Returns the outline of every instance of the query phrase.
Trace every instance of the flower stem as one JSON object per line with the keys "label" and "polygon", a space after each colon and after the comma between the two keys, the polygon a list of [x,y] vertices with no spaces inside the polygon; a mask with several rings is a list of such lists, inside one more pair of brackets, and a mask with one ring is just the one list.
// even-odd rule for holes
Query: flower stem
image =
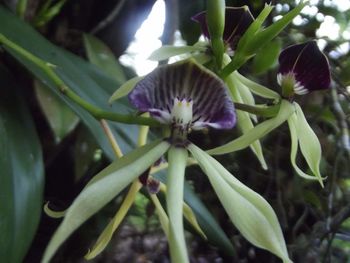
{"label": "flower stem", "polygon": [[116,156],[116,157],[120,158],[124,155],[123,154],[116,139],[115,138],[108,124],[105,120],[101,120],[100,122],[107,137]]}
{"label": "flower stem", "polygon": [[22,56],[33,63],[43,71],[50,79],[55,85],[58,91],[79,105],[87,111],[94,117],[99,120],[104,119],[129,124],[135,124],[153,126],[160,126],[161,124],[157,121],[151,118],[147,118],[139,116],[129,115],[125,115],[112,112],[106,111],[84,100],[66,85],[63,80],[59,77],[55,71],[55,66],[43,60],[29,52],[7,38],[2,34],[0,34],[0,43]]}
{"label": "flower stem", "polygon": [[273,105],[268,107],[269,106],[263,107],[258,107],[246,104],[240,103],[234,103],[236,109],[239,110],[254,114],[259,116],[268,117],[274,117],[278,114],[280,106],[280,104]]}
{"label": "flower stem", "polygon": [[189,262],[188,257],[185,240],[183,224],[183,201],[184,179],[186,164],[188,153],[186,149],[181,147],[176,147],[172,146],[168,153],[168,158],[169,164],[167,182],[167,194],[166,196],[167,208],[169,219],[169,244],[170,250],[171,262],[179,262],[184,263]]}

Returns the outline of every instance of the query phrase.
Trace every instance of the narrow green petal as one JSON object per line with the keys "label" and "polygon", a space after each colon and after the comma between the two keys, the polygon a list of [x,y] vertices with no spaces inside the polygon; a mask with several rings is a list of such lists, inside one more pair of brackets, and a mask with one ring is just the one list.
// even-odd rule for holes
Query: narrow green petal
{"label": "narrow green petal", "polygon": [[280,109],[276,117],[272,118],[261,123],[257,125],[252,129],[248,130],[248,131],[238,138],[226,144],[213,149],[207,151],[210,155],[224,154],[240,150],[245,148],[249,146],[253,142],[261,138],[280,125],[288,119],[295,110],[294,105],[284,99],[281,103]]}
{"label": "narrow green petal", "polygon": [[[250,114],[246,112],[238,111],[236,112],[237,120],[237,124],[238,128],[242,131],[243,134],[245,134],[254,128],[254,126],[251,119],[250,118]],[[240,93],[237,87],[239,83],[232,73],[226,80],[226,83],[229,89],[230,94],[232,98],[233,102],[243,103],[244,102]],[[260,162],[263,169],[267,169],[267,165],[263,155],[262,148],[259,140],[253,140],[249,145],[253,152],[257,157]],[[226,54],[224,54],[224,64],[228,64],[230,60],[229,56]]]}
{"label": "narrow green petal", "polygon": [[150,194],[150,197],[152,201],[155,206],[158,217],[161,224],[161,226],[167,238],[169,239],[169,221],[168,217],[161,204],[156,194]]}
{"label": "narrow green petal", "polygon": [[100,235],[92,249],[85,255],[85,259],[89,260],[94,258],[102,252],[111,240],[114,233],[119,226],[122,221],[125,217],[131,206],[134,202],[136,195],[142,186],[140,182],[136,179],[131,186],[126,197],[125,198],[121,206],[107,226]]}
{"label": "narrow green petal", "polygon": [[61,218],[65,216],[67,210],[59,211],[55,211],[49,208],[49,202],[47,202],[44,206],[43,211],[44,209],[44,211],[49,217],[54,218]]}
{"label": "narrow green petal", "polygon": [[187,146],[194,158],[198,160],[200,166],[207,175],[213,187],[230,218],[233,223],[247,240],[256,246],[267,250],[273,253],[279,257],[285,262],[291,262],[289,258],[282,232],[276,215],[271,207],[264,198],[241,183],[220,164],[212,157],[193,144]]}
{"label": "narrow green petal", "polygon": [[278,93],[259,84],[247,78],[242,75],[237,71],[233,72],[233,73],[239,80],[242,83],[250,89],[252,93],[253,93],[261,97],[269,99],[279,100],[281,97]]}
{"label": "narrow green petal", "polygon": [[72,233],[75,230],[89,218],[104,206],[129,184],[163,155],[169,149],[169,143],[163,141],[152,144],[152,148],[147,153],[143,153],[145,148],[150,148],[146,146],[135,150],[122,158],[116,161],[99,173],[83,190],[68,209],[63,221],[55,232],[46,249],[42,261],[44,263],[49,262],[59,247]]}
{"label": "narrow green petal", "polygon": [[184,178],[186,165],[188,154],[187,150],[184,148],[176,147],[172,146],[168,153],[168,161],[169,165],[168,170],[168,174],[166,186],[167,186],[166,200],[167,204],[167,208],[169,219],[169,242],[171,261],[184,263],[189,262],[185,240],[183,224],[183,196]]}
{"label": "narrow green petal", "polygon": [[206,49],[206,47],[197,45],[193,46],[173,46],[165,45],[156,50],[150,55],[149,59],[155,61],[160,61],[168,59],[174,56],[175,56],[192,53],[193,52],[204,52]]}
{"label": "narrow green petal", "polygon": [[137,76],[127,81],[122,85],[113,93],[108,102],[110,104],[119,99],[125,96],[127,96],[137,83],[145,77],[141,76]]}
{"label": "narrow green petal", "polygon": [[184,216],[186,219],[198,233],[199,234],[200,234],[203,239],[207,239],[206,235],[205,234],[199,225],[196,217],[193,211],[190,206],[188,206],[184,201],[183,206],[183,212]]}
{"label": "narrow green petal", "polygon": [[[321,151],[318,140],[316,136],[313,132],[311,128],[306,124],[315,137],[309,137],[309,132],[305,127],[305,122],[304,124],[302,119],[306,117],[300,117],[300,114],[296,103],[295,104],[297,111],[288,119],[288,123],[291,136],[291,152],[290,159],[293,167],[297,174],[302,177],[309,180],[318,180],[323,188],[323,179],[320,174],[319,169],[319,164],[321,157]],[[297,166],[296,162],[296,158],[299,146],[301,147],[302,144],[318,144],[318,146],[311,146],[303,145],[304,151],[303,155],[306,159],[305,155],[307,155],[309,160],[307,162],[309,166],[313,165],[314,170],[312,170],[316,176],[310,175],[305,173]],[[317,152],[313,156],[313,150]],[[301,142],[300,138],[303,138]],[[316,172],[315,174],[314,169]]]}

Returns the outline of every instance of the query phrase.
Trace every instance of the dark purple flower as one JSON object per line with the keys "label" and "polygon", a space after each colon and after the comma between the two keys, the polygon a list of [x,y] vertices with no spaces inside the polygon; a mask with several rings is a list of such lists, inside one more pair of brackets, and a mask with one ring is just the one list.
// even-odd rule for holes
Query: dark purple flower
{"label": "dark purple flower", "polygon": [[130,102],[141,112],[148,112],[156,119],[162,122],[181,129],[185,131],[202,129],[206,127],[211,127],[219,129],[227,129],[232,128],[235,124],[235,117],[234,106],[226,91],[225,84],[217,77],[213,73],[191,60],[186,61],[159,67],[149,74],[136,85],[129,95]]}
{"label": "dark purple flower", "polygon": [[311,41],[301,44],[293,45],[288,47],[282,51],[279,57],[279,68],[277,78],[279,84],[285,92],[285,95],[291,95],[295,94],[302,95],[315,90],[325,89],[329,88],[331,79],[330,76],[330,71],[328,61],[326,57],[319,49],[315,41]]}
{"label": "dark purple flower", "polygon": [[[223,40],[230,46],[233,51],[236,47],[240,38],[254,20],[254,18],[250,12],[247,6],[241,7],[226,7],[225,18],[225,26],[223,36]],[[206,11],[204,11],[199,13],[192,17],[192,19],[200,24],[202,32],[205,37],[210,38],[207,22],[206,15]]]}

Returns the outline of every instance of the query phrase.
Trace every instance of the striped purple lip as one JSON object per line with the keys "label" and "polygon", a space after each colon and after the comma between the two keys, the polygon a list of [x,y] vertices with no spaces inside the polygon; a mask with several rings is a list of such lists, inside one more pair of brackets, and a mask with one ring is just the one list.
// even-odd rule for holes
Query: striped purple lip
{"label": "striped purple lip", "polygon": [[229,129],[234,127],[236,119],[233,103],[227,94],[225,84],[211,72],[192,60],[186,60],[186,61],[159,67],[149,74],[136,85],[129,95],[130,102],[141,112],[149,112],[152,117],[163,123],[179,126],[187,130],[191,129],[198,130],[208,127],[219,129]]}
{"label": "striped purple lip", "polygon": [[302,95],[317,90],[326,89],[330,87],[330,82],[331,82],[329,65],[326,57],[319,49],[315,41],[310,41],[305,43],[290,46],[282,51],[279,57],[279,64],[280,64],[277,77],[278,83],[283,87],[283,83],[294,83],[294,94]]}
{"label": "striped purple lip", "polygon": [[[223,36],[223,40],[230,46],[232,50],[236,49],[238,42],[240,38],[248,28],[254,20],[254,18],[250,12],[247,6],[241,7],[226,7],[225,14],[225,26]],[[210,37],[206,17],[206,10],[193,16],[192,20],[199,23],[201,27],[202,32],[205,37],[209,39]]]}

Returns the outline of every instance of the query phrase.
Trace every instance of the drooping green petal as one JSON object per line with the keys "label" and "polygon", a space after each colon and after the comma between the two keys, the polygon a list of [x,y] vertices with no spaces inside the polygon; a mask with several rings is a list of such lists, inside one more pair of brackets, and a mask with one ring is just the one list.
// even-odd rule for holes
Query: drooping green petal
{"label": "drooping green petal", "polygon": [[249,146],[253,142],[261,138],[280,125],[288,119],[295,110],[294,106],[289,102],[283,99],[281,103],[280,109],[276,117],[272,118],[261,123],[257,125],[252,129],[251,129],[238,138],[226,144],[213,149],[207,151],[207,153],[212,155],[223,154],[240,150],[245,148]]}
{"label": "drooping green petal", "polygon": [[125,217],[131,206],[134,202],[136,195],[142,186],[140,182],[136,179],[131,186],[126,197],[125,198],[121,206],[118,210],[113,218],[108,224],[107,226],[100,235],[92,249],[85,255],[85,259],[89,260],[94,258],[102,252],[106,247],[112,238],[114,233],[119,226],[122,221]]}
{"label": "drooping green petal", "polygon": [[169,219],[169,242],[171,261],[184,263],[189,262],[186,246],[184,234],[183,221],[183,196],[184,178],[186,165],[188,154],[186,149],[184,148],[172,146],[169,151],[168,156],[168,161],[169,165],[168,169],[166,202],[167,202],[167,208]]}
{"label": "drooping green petal", "polygon": [[193,52],[205,52],[207,47],[199,45],[189,46],[173,46],[165,45],[156,50],[150,55],[149,59],[155,61],[160,61],[168,59],[175,56],[192,53]]}
{"label": "drooping green petal", "polygon": [[296,108],[297,120],[298,125],[297,126],[297,130],[300,148],[303,155],[308,165],[313,173],[317,178],[323,187],[323,181],[322,177],[320,173],[320,163],[322,155],[321,145],[316,135],[309,125],[306,119],[300,106],[296,103],[294,103]]}
{"label": "drooping green petal", "polygon": [[[306,179],[313,180],[318,180],[323,188],[323,179],[320,174],[319,168],[319,164],[321,159],[321,148],[318,139],[309,126],[302,112],[300,113],[301,110],[298,104],[294,103],[295,107],[297,111],[289,117],[288,122],[290,132],[291,136],[291,153],[290,158],[292,165],[294,169],[298,174],[300,176]],[[296,159],[298,148],[298,146],[303,147],[302,153],[315,176],[304,173],[296,164]]]}
{"label": "drooping green petal", "polygon": [[66,210],[60,211],[55,211],[51,209],[50,210],[49,203],[48,201],[44,206],[43,211],[44,209],[44,211],[49,217],[54,218],[61,218],[65,216],[66,212]]}
{"label": "drooping green petal", "polygon": [[128,95],[130,91],[134,88],[137,83],[145,77],[141,76],[137,76],[127,81],[116,90],[109,99],[109,104],[110,104],[119,99],[123,97]]}
{"label": "drooping green petal", "polygon": [[[245,134],[254,128],[254,126],[250,117],[250,114],[246,112],[241,111],[237,111],[237,125],[242,132],[244,134]],[[239,86],[239,83],[233,74],[232,74],[226,79],[226,83],[229,89],[230,94],[234,102],[243,103],[243,100],[237,86]],[[253,140],[249,145],[253,152],[257,157],[260,162],[263,169],[267,169],[267,165],[263,155],[262,148],[259,140]],[[228,64],[230,60],[229,56],[226,54],[224,54],[224,64]]]}
{"label": "drooping green petal", "polygon": [[213,158],[196,146],[192,144],[187,147],[194,158],[198,160],[200,166],[207,175],[213,187],[230,218],[233,223],[247,240],[256,246],[267,250],[273,253],[279,257],[285,262],[292,262],[289,258],[282,232],[277,217],[272,208],[263,197],[258,194],[244,185],[235,178],[218,162]]}
{"label": "drooping green petal", "polygon": [[150,194],[150,197],[154,205],[155,205],[156,211],[157,214],[162,228],[167,238],[169,239],[169,221],[168,217],[161,204],[156,194]]}
{"label": "drooping green petal", "polygon": [[234,74],[240,81],[242,83],[250,89],[252,93],[253,93],[261,97],[269,99],[279,100],[281,97],[278,93],[259,84],[247,78],[242,75],[237,71],[236,71],[231,74]]}
{"label": "drooping green petal", "polygon": [[48,263],[59,247],[72,233],[75,230],[89,218],[110,201],[129,184],[163,155],[169,147],[169,143],[163,141],[159,142],[153,143],[151,149],[146,153],[144,153],[144,148],[149,148],[146,146],[135,150],[129,154],[118,160],[113,163],[94,177],[91,182],[87,185],[74,201],[72,205],[68,209],[65,218],[54,234],[45,251],[42,262]]}
{"label": "drooping green petal", "polygon": [[207,239],[206,235],[205,234],[201,228],[193,211],[189,205],[187,205],[184,201],[183,206],[183,212],[184,216],[186,219],[192,226],[197,232],[197,233],[201,235],[202,238]]}

